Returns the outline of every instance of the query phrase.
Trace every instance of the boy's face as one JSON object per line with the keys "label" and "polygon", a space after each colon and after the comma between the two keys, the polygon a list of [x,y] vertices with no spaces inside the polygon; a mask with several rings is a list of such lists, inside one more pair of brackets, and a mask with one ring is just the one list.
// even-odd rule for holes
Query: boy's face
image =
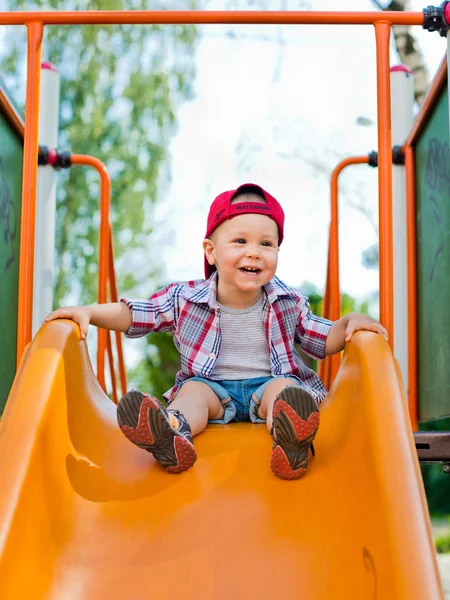
{"label": "boy's face", "polygon": [[[209,264],[215,265],[218,271],[220,284],[223,290],[225,285],[231,290],[243,292],[255,292],[272,279],[276,270],[278,259],[278,227],[274,220],[265,215],[249,213],[237,216],[222,223],[203,244],[204,250]],[[240,202],[265,202],[262,198],[255,194],[241,194],[231,203]]]}

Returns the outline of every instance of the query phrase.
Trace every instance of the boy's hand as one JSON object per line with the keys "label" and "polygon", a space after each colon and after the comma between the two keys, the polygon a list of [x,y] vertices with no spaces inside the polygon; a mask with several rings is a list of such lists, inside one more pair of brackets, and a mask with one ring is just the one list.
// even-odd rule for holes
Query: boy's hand
{"label": "boy's hand", "polygon": [[353,316],[349,320],[345,332],[345,342],[349,342],[353,334],[353,333],[359,330],[366,330],[375,332],[381,335],[388,341],[388,335],[386,329],[377,321],[365,315],[360,314]]}
{"label": "boy's hand", "polygon": [[54,311],[46,317],[44,323],[52,320],[61,319],[70,319],[77,323],[80,327],[81,339],[85,341],[87,334],[90,321],[90,312],[88,307],[64,307]]}

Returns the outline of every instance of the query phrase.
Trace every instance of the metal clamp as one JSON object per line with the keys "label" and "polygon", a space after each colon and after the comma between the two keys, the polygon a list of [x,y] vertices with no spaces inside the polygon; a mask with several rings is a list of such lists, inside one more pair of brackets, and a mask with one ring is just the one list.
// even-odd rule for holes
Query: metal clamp
{"label": "metal clamp", "polygon": [[[394,146],[392,149],[392,164],[397,165],[405,165],[405,160],[403,148],[400,146]],[[368,164],[370,167],[377,168],[378,166],[378,152],[374,150],[368,154]]]}
{"label": "metal clamp", "polygon": [[446,37],[448,31],[450,27],[445,18],[445,8],[448,3],[448,0],[444,0],[440,6],[429,6],[423,9],[424,19],[423,28],[431,32],[438,31],[441,37]]}
{"label": "metal clamp", "polygon": [[67,151],[60,152],[56,149],[50,149],[45,146],[40,146],[38,152],[38,165],[43,166],[49,165],[53,166],[57,170],[62,169],[66,169],[71,167],[71,152]]}

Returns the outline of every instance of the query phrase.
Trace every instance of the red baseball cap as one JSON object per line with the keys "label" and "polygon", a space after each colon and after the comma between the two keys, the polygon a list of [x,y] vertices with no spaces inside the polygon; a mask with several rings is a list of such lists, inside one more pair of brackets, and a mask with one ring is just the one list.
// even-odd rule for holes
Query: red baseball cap
{"label": "red baseball cap", "polygon": [[[234,190],[230,190],[222,193],[217,196],[211,205],[208,216],[205,238],[208,238],[217,227],[225,221],[239,215],[249,213],[263,214],[273,219],[277,223],[279,234],[279,246],[283,240],[284,228],[284,212],[281,206],[275,198],[258,185],[250,183],[245,183]],[[265,203],[254,203],[246,201],[238,202],[231,204],[232,199],[239,194],[254,193],[264,198]],[[204,261],[205,269],[205,277],[209,278],[216,269],[215,265],[210,265],[205,257]]]}

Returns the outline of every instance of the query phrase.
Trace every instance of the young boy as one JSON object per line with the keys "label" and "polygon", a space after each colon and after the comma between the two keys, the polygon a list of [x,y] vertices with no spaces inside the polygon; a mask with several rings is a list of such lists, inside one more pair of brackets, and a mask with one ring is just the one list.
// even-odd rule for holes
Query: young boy
{"label": "young boy", "polygon": [[273,438],[271,469],[281,479],[297,479],[305,475],[310,450],[319,425],[319,404],[328,392],[316,373],[306,366],[294,348],[294,341],[309,355],[317,359],[342,351],[354,332],[362,329],[374,331],[387,338],[387,332],[381,324],[362,314],[352,313],[333,323],[313,315],[307,298],[295,292],[275,276],[284,229],[284,213],[276,199],[256,184],[245,184],[236,189],[220,194],[211,205],[203,244],[206,280],[173,283],[152,295],[148,300],[122,299],[120,303],[64,308],[55,311],[45,319],[70,318],[79,324],[82,339],[86,338],[89,325],[125,332],[126,337],[140,337],[151,332],[170,331],[181,357],[181,369],[176,376],[176,385],[164,395],[170,404],[167,409],[154,397],[131,389],[118,403],[118,423],[125,436],[136,445],[150,452],[169,473],[179,473],[193,466],[197,457],[192,438],[203,430],[208,423],[227,423],[231,421],[265,422]]}

